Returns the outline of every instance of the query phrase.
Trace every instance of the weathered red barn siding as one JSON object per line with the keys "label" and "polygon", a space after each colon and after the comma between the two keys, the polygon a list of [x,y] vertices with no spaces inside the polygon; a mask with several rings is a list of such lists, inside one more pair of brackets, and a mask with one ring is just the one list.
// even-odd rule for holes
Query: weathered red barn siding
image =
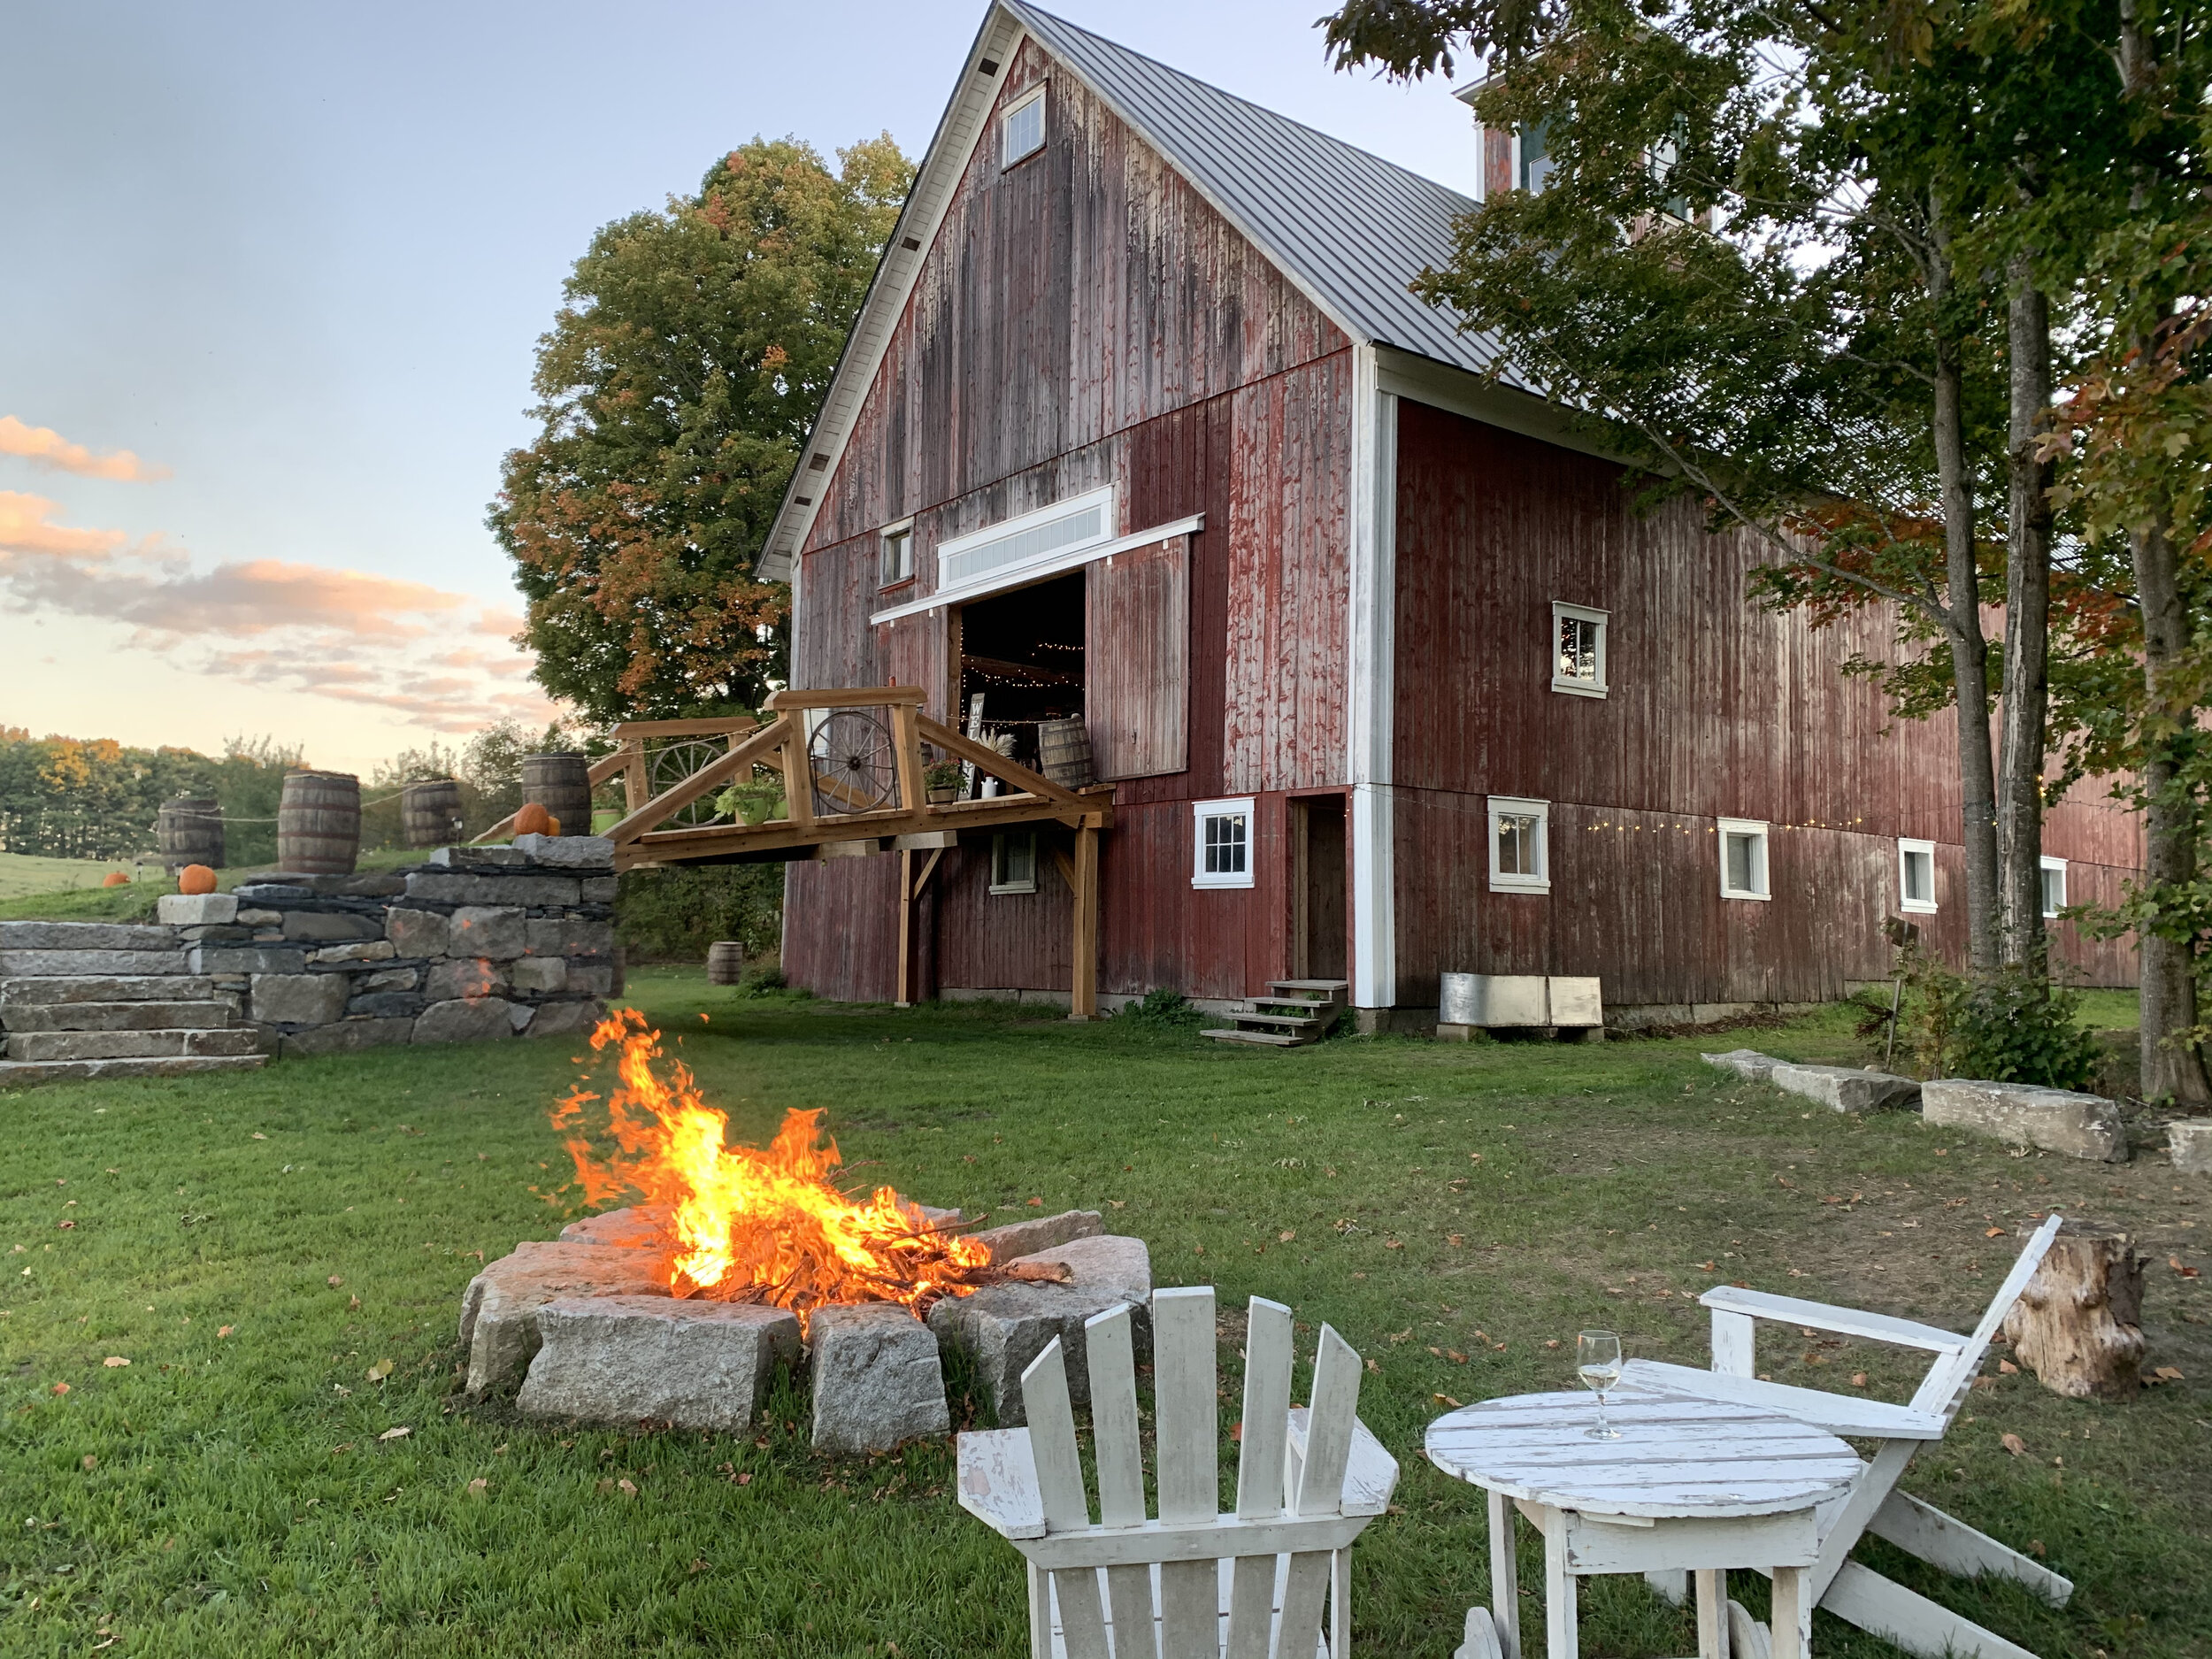
{"label": "weathered red barn siding", "polygon": [[[1913,918],[1939,948],[1956,953],[1963,933],[1955,734],[1945,720],[1892,722],[1878,687],[1838,672],[1850,653],[1887,654],[1887,618],[1871,612],[1819,630],[1746,601],[1744,579],[1763,556],[1747,537],[1709,536],[1690,505],[1635,514],[1615,467],[1582,455],[1407,401],[1399,411],[1394,806],[1399,1003],[1433,1004],[1441,971],[1597,974],[1613,1005],[1821,1000],[1887,971],[1880,920],[1897,908],[1897,836],[1936,841],[1938,913]],[[1550,801],[1550,895],[1489,892],[1486,796],[1493,793]],[[1550,690],[1553,601],[1609,611],[1607,697],[1600,701]],[[1716,817],[1770,822],[1770,902],[1721,899]],[[2131,864],[2131,820],[2086,803],[2054,811],[2047,848],[2070,857]],[[2097,982],[2132,981],[2125,948],[2086,948],[2066,926],[2055,933],[2061,956]],[[2078,863],[2070,872],[2077,902],[2110,886],[2112,872]]]}
{"label": "weathered red barn siding", "polygon": [[[1046,150],[1008,170],[998,166],[995,114],[952,201],[838,465],[821,481],[822,505],[800,561],[793,676],[798,685],[920,684],[939,718],[949,715],[957,672],[941,612],[872,627],[868,613],[934,591],[937,546],[951,537],[1109,482],[1118,488],[1124,533],[1202,512],[1207,527],[1190,541],[1187,766],[1181,772],[1117,782],[1117,824],[1102,846],[1102,990],[1138,993],[1163,984],[1201,996],[1244,996],[1286,972],[1288,914],[1283,792],[1341,783],[1345,745],[1351,353],[1346,338],[1141,141],[1028,43],[1009,66],[1002,103],[1048,77]],[[987,842],[949,855],[937,878],[935,980],[944,987],[1060,989],[1069,984],[1067,895],[1048,856],[1041,857],[1037,895],[989,895]],[[896,918],[889,856],[792,866],[787,897],[786,972],[821,995],[853,998],[889,995]],[[1191,800],[1250,793],[1259,796],[1255,888],[1201,891],[1191,888]],[[887,594],[875,587],[880,527],[912,517],[915,581]],[[1133,642],[1111,637],[1088,641],[1102,654]]]}

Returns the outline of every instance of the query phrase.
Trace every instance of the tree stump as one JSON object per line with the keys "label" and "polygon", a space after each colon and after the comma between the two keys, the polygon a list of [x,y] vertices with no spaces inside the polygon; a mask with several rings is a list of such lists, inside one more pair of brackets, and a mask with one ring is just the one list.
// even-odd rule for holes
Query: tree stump
{"label": "tree stump", "polygon": [[[2135,1250],[2131,1233],[2110,1224],[2068,1219],[2055,1238],[2040,1267],[2006,1318],[2001,1332],[2019,1359],[2049,1389],[2065,1397],[2125,1401],[2140,1388],[2139,1366],[2146,1342],[2139,1326],[2146,1256]],[[2023,1223],[2018,1234],[2024,1241],[2035,1229]]]}

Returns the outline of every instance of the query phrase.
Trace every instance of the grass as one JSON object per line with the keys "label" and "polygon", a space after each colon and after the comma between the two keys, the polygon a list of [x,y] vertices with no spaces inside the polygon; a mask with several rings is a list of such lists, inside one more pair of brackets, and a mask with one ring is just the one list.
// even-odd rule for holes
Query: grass
{"label": "grass", "polygon": [[[1236,1388],[1235,1311],[1255,1292],[1290,1302],[1302,1325],[1301,1364],[1325,1320],[1376,1361],[1360,1409],[1404,1467],[1396,1502],[1354,1553],[1358,1650],[1444,1659],[1470,1602],[1488,1596],[1480,1496],[1419,1460],[1420,1432],[1445,1402],[1568,1386],[1574,1330],[1609,1324],[1638,1355],[1701,1359],[1700,1289],[1720,1278],[1967,1327],[2012,1255],[2012,1224],[2052,1204],[2130,1224],[2154,1250],[2146,1318],[2153,1357],[2188,1377],[2122,1407],[2060,1401],[2024,1376],[1996,1376],[1905,1484],[2078,1580],[2063,1613],[2006,1588],[1949,1582],[1874,1544],[1866,1558],[2040,1654],[2142,1659],[2212,1654],[2212,1476],[2203,1285],[2163,1264],[2200,1262],[2198,1196],[2158,1166],[2111,1170],[1951,1139],[1907,1116],[1838,1118],[1703,1067],[1692,1041],[1572,1046],[1348,1039],[1288,1054],[1231,1050],[1135,1020],[1079,1027],[995,1006],[852,1010],[709,988],[695,972],[650,972],[632,987],[745,1137],[765,1136],[787,1107],[826,1107],[854,1177],[995,1217],[1091,1206],[1151,1245],[1156,1281],[1221,1287],[1225,1389]],[[1018,1655],[1025,1647],[1018,1557],[955,1504],[947,1445],[856,1461],[818,1459],[805,1445],[803,1400],[784,1390],[754,1433],[724,1437],[545,1428],[456,1394],[457,1294],[480,1263],[565,1218],[565,1165],[544,1112],[573,1075],[571,1044],[539,1042],[291,1061],[245,1077],[48,1086],[0,1102],[0,1653],[157,1655]],[[1585,1653],[1691,1652],[1694,1630],[1632,1579],[1601,1579],[1585,1594]],[[1778,1379],[1835,1383],[1861,1369],[1892,1399],[1912,1380],[1901,1356],[1770,1332],[1760,1360]],[[1757,1046],[1801,1060],[1855,1053],[1839,1013],[1751,1034]],[[1838,1659],[1891,1651],[1821,1614],[1815,1640]],[[1539,1551],[1524,1548],[1525,1589],[1539,1587]]]}
{"label": "grass", "polygon": [[[176,890],[174,880],[157,865],[38,858],[0,852],[0,920],[95,921],[153,921],[158,896]],[[378,849],[362,852],[357,868],[364,872],[396,869],[421,863],[425,856],[420,850]],[[218,890],[225,892],[272,872],[275,865],[227,868],[217,872]],[[107,871],[118,869],[134,877],[131,885],[110,888],[98,885]]]}
{"label": "grass", "polygon": [[0,852],[0,903],[81,893],[101,894],[104,879],[116,872],[132,877],[144,872],[129,860],[84,860],[46,857],[18,853]]}

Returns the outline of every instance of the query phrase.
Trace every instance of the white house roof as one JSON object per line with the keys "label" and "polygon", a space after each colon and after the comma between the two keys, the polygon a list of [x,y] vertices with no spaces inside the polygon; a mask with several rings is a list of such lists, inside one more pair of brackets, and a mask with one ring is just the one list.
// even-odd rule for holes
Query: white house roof
{"label": "white house roof", "polygon": [[1025,34],[1085,83],[1356,342],[1387,345],[1461,369],[1484,373],[1493,361],[1486,337],[1460,333],[1451,317],[1416,298],[1409,286],[1424,268],[1446,265],[1453,256],[1452,219],[1478,205],[1471,198],[1335,138],[1234,96],[1018,0],[995,0],[982,27],[870,290],[757,568],[763,578],[785,580],[813,518],[819,484],[837,461],[933,234],[1000,84],[996,73]]}

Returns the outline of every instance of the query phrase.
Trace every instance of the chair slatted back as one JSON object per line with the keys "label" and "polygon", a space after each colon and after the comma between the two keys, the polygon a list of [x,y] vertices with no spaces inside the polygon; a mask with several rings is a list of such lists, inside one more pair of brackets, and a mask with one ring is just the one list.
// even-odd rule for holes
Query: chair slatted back
{"label": "chair slatted back", "polygon": [[[1322,1328],[1302,1458],[1292,1456],[1290,1430],[1294,1322],[1288,1307],[1255,1296],[1249,1303],[1235,1519],[1256,1525],[1338,1515],[1355,1429],[1362,1368],[1357,1356],[1330,1326]],[[1068,1659],[1225,1659],[1220,1563],[1210,1558],[1105,1567],[1102,1597],[1098,1570],[1055,1571],[1048,1575]],[[1214,1291],[1204,1286],[1158,1290],[1152,1298],[1157,1518],[1164,1523],[1213,1523],[1219,1517],[1218,1423]],[[1125,1304],[1085,1322],[1101,1528],[1137,1526],[1146,1520],[1132,1310]],[[1317,1650],[1331,1573],[1331,1551],[1294,1553],[1282,1571],[1275,1555],[1234,1556],[1228,1592],[1225,1659],[1309,1659]],[[1022,1374],[1031,1448],[1048,1532],[1092,1527],[1061,1345],[1056,1339]]]}
{"label": "chair slatted back", "polygon": [[2031,1238],[1997,1291],[1972,1335],[1955,1353],[1939,1357],[1926,1374],[1910,1402],[1913,1409],[1941,1417],[1947,1425],[1955,1417],[1993,1340],[2011,1309],[2038,1271],[2064,1220],[2061,1215],[2052,1213]]}

